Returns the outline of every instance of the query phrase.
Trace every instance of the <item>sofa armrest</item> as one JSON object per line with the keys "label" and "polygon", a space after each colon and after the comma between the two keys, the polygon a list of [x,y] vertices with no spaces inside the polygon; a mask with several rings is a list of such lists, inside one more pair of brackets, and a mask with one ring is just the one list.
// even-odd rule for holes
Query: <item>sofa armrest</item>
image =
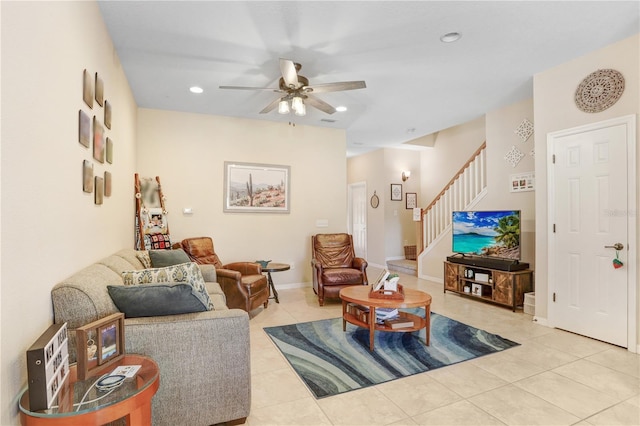
{"label": "sofa armrest", "polygon": [[360,270],[362,272],[363,276],[363,285],[368,285],[368,278],[366,273],[366,269],[368,265],[368,263],[365,259],[357,257],[355,257],[353,261],[353,267]]}
{"label": "sofa armrest", "polygon": [[241,273],[241,275],[258,275],[262,273],[261,267],[259,264],[250,262],[233,262],[235,263],[224,264],[223,268],[237,271]]}
{"label": "sofa armrest", "polygon": [[[153,424],[163,425],[176,424],[217,424],[249,416],[251,400],[249,318],[247,312],[237,309],[189,314],[142,318],[125,319],[125,338],[126,352],[149,356],[159,364],[161,385],[153,401]],[[195,410],[176,410],[175,407],[196,406]]]}

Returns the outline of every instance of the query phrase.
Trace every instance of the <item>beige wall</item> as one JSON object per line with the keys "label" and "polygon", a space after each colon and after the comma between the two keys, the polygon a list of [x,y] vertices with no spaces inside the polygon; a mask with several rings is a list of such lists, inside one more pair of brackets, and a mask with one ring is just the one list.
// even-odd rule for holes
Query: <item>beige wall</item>
{"label": "beige wall", "polygon": [[[53,321],[50,291],[55,283],[85,266],[116,250],[133,244],[132,222],[133,208],[131,184],[135,161],[134,143],[135,137],[136,105],[95,2],[1,2],[2,60],[2,164],[2,213],[1,322],[2,332],[0,425],[18,424],[16,396],[26,384],[25,351]],[[92,160],[92,152],[78,143],[78,109],[103,119],[103,109],[97,105],[91,110],[82,102],[82,73],[85,68],[92,73],[98,72],[103,79],[106,97],[113,105],[113,130],[106,132],[115,142],[114,165],[100,164]],[[113,195],[100,206],[94,205],[93,195],[82,192],[82,163],[85,159],[93,161],[96,176],[107,170],[113,174]]]}
{"label": "beige wall", "polygon": [[[547,236],[549,224],[547,218],[547,133],[632,114],[637,115],[640,110],[640,35],[636,35],[549,70],[534,75],[535,122],[536,176],[537,180],[536,205],[536,316],[546,320],[548,312],[548,271],[547,252],[548,240]],[[575,89],[585,77],[596,70],[610,68],[620,71],[625,78],[625,90],[618,102],[605,111],[593,114],[581,112],[576,106],[574,100]],[[638,206],[629,207],[629,211],[638,212]],[[640,120],[637,120],[638,130],[636,134],[640,134]],[[635,240],[636,248],[640,241]]]}
{"label": "beige wall", "polygon": [[[525,118],[533,123],[533,100],[526,100],[504,108],[487,113],[486,117],[440,132],[435,147],[423,153],[423,163],[422,177],[425,182],[436,180],[443,183],[439,188],[427,192],[439,193],[443,187],[481,144],[486,139],[487,194],[472,209],[477,210],[521,210],[521,231],[522,260],[531,264],[535,269],[535,212],[534,207],[535,191],[515,193],[510,192],[510,175],[534,171],[534,157],[528,154],[534,148],[533,135],[525,143],[513,132]],[[422,276],[439,281],[443,279],[443,260],[451,254],[451,232],[447,231],[422,260]],[[526,154],[515,167],[505,161],[504,156],[514,145],[522,152]],[[449,172],[444,168],[443,164],[449,164]],[[447,178],[433,174],[447,174]],[[457,151],[461,153],[460,158],[456,158]]]}
{"label": "beige wall", "polygon": [[[380,267],[386,267],[386,260],[404,257],[404,245],[414,245],[416,241],[416,229],[415,224],[412,220],[412,211],[406,209],[406,192],[416,192],[420,204],[420,156],[418,152],[404,149],[385,148],[355,157],[350,158],[347,162],[348,183],[367,182],[367,203],[375,191],[380,200],[379,208],[374,209],[368,203],[367,212],[367,261],[371,264]],[[391,183],[402,184],[402,201],[391,201]],[[411,177],[406,182],[402,182],[401,175],[403,170],[411,170]]]}
{"label": "beige wall", "polygon": [[[172,241],[199,236],[212,236],[216,250],[223,262],[250,261],[264,259],[290,263],[293,269],[273,275],[277,285],[311,283],[310,255],[310,236],[317,233],[346,232],[346,145],[345,132],[341,130],[304,126],[292,127],[285,123],[281,123],[156,110],[140,109],[138,113],[138,173],[145,177],[160,177],[167,208]],[[291,214],[241,213],[223,213],[223,195],[224,161],[233,161],[291,166]],[[316,220],[328,220],[329,226],[320,228],[316,226]],[[193,209],[193,215],[185,215],[181,212],[187,207]]]}

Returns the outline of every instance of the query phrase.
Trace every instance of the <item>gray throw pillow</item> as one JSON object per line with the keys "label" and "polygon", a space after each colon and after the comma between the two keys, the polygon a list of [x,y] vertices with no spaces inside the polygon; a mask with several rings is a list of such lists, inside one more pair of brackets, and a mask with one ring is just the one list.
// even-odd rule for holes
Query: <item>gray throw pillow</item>
{"label": "gray throw pillow", "polygon": [[191,262],[191,260],[183,249],[177,249],[175,250],[149,250],[149,255],[151,262],[151,267],[156,268],[160,268],[184,263]]}
{"label": "gray throw pillow", "polygon": [[107,286],[109,294],[120,312],[124,313],[126,318],[145,317],[171,315],[207,311],[208,307],[204,305],[200,299],[193,294],[191,285],[184,283],[167,283],[165,284],[150,284],[135,286]]}

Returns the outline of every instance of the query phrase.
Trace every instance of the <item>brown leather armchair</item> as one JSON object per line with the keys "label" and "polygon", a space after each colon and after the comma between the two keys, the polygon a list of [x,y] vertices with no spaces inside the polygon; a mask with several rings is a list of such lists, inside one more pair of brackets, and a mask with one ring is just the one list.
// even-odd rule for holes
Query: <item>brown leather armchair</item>
{"label": "brown leather armchair", "polygon": [[215,252],[212,239],[208,237],[186,238],[179,243],[181,247],[193,261],[199,264],[212,264],[216,267],[217,280],[225,294],[228,308],[238,308],[250,312],[263,304],[267,309],[269,296],[269,290],[266,276],[262,275],[261,265],[250,262],[236,262],[223,265]]}
{"label": "brown leather armchair", "polygon": [[312,236],[312,268],[314,292],[318,295],[319,305],[323,306],[325,298],[339,297],[339,292],[342,288],[353,285],[369,285],[366,273],[367,261],[355,256],[353,245],[352,236],[345,233],[339,234],[319,234]]}

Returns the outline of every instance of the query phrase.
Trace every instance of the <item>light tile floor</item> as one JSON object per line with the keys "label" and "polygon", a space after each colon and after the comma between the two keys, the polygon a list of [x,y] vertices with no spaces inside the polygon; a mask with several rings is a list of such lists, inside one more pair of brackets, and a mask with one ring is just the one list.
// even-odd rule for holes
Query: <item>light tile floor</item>
{"label": "light tile floor", "polygon": [[[280,303],[271,300],[268,308],[254,311],[251,318],[252,407],[247,423],[251,426],[268,425],[590,425],[640,425],[640,357],[621,348],[573,334],[532,323],[532,316],[461,297],[451,293],[443,294],[442,285],[401,274],[402,285],[423,290],[433,295],[432,311],[518,342],[522,346],[455,365],[327,398],[316,400],[263,330],[262,327],[341,317],[341,304],[339,300],[329,300],[320,308],[312,288],[299,288],[279,291]],[[376,276],[380,271],[370,267],[369,276]]]}

